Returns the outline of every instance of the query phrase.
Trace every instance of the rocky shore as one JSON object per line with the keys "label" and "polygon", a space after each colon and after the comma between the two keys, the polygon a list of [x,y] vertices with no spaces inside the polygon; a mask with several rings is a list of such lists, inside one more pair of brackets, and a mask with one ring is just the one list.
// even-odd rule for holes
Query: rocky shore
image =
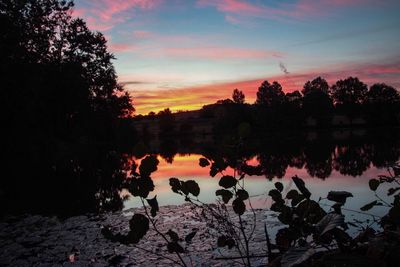
{"label": "rocky shore", "polygon": [[[56,217],[47,217],[36,215],[6,216],[0,222],[0,266],[176,266],[178,259],[175,254],[168,253],[165,242],[151,227],[146,236],[136,245],[127,246],[109,241],[102,236],[101,229],[106,225],[116,232],[126,232],[129,227],[129,219],[136,212],[144,212],[139,209],[131,209],[120,212],[97,215],[90,214],[62,220]],[[237,256],[233,250],[217,248],[216,243],[217,231],[210,221],[202,219],[197,210],[186,204],[178,206],[164,206],[160,208],[160,212],[156,219],[159,230],[164,233],[171,229],[178,233],[182,239],[191,232],[198,231],[190,243],[186,243],[183,239],[182,245],[187,252],[183,256],[189,266],[234,266],[239,264],[231,260],[222,260],[217,258]],[[252,239],[252,252],[256,255],[265,254],[265,244],[264,223],[268,222],[269,228],[273,229],[278,225],[275,219],[262,210],[256,210],[257,226]],[[265,266],[266,258],[254,258],[255,266]],[[253,215],[249,212],[244,215],[245,221],[252,223]]]}

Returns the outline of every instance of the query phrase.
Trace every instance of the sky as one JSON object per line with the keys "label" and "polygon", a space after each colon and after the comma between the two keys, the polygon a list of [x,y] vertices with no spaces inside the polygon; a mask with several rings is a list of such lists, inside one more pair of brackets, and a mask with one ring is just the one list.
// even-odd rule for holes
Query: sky
{"label": "sky", "polygon": [[350,76],[356,76],[369,85],[379,81],[400,88],[400,1],[395,0],[123,0],[75,0],[74,15],[85,19],[90,29],[102,32],[107,37],[109,49],[117,57],[114,62],[119,81],[131,95],[138,115],[167,108],[174,110],[193,110],[221,99],[230,98],[235,87],[241,90],[246,94],[246,102],[253,103],[259,86],[263,80],[279,81],[286,92],[300,90],[305,82],[318,76],[326,78],[330,84]]}

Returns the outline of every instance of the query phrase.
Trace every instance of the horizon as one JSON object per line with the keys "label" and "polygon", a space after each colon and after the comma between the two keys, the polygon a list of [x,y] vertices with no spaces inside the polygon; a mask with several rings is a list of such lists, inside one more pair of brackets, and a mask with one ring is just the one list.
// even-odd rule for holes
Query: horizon
{"label": "horizon", "polygon": [[305,82],[321,75],[330,83],[355,75],[368,85],[378,82],[384,82],[397,88],[400,86],[400,53],[398,49],[400,18],[396,15],[400,3],[392,0],[377,1],[373,0],[326,1],[296,0],[283,1],[205,0],[188,1],[174,0],[145,0],[113,1],[109,0],[91,1],[75,0],[75,15],[86,20],[90,29],[101,31],[108,41],[109,48],[116,57],[114,63],[120,82],[132,96],[137,115],[169,108],[174,112],[181,110],[195,110],[219,100],[231,97],[232,91],[237,88],[245,93],[247,103],[254,102],[257,89],[263,80],[276,81],[281,83],[285,92],[300,90]]}

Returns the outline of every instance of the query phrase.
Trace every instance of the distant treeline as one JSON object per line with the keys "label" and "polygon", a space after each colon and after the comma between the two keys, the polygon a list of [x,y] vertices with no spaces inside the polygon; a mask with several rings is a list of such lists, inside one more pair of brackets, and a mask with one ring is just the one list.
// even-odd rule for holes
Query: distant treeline
{"label": "distant treeline", "polygon": [[[343,80],[339,80],[331,86],[322,77],[318,77],[305,83],[301,91],[296,91],[285,94],[281,85],[277,82],[264,81],[258,89],[255,102],[251,104],[245,103],[245,94],[236,88],[233,92],[232,99],[219,100],[214,104],[204,106],[195,117],[200,118],[208,118],[213,125],[215,133],[223,133],[235,131],[240,128],[248,128],[255,132],[273,129],[292,129],[315,128],[350,127],[360,126],[365,127],[388,126],[397,126],[400,122],[400,94],[395,88],[384,83],[376,83],[369,87],[356,77],[349,77]],[[177,133],[182,132],[182,129],[174,129],[174,121],[179,122],[180,113],[172,114],[168,108],[156,114],[150,113],[144,118],[159,118],[160,132],[167,133],[173,131]],[[185,129],[195,128],[196,125],[190,125],[190,121],[195,124],[197,120],[185,120]]]}

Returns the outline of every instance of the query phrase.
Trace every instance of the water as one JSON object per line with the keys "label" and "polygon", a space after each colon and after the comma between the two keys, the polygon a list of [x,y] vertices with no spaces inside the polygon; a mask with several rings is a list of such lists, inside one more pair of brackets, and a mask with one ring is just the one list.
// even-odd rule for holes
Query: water
{"label": "water", "polygon": [[[269,207],[270,203],[267,194],[277,180],[285,185],[285,193],[295,186],[291,182],[291,176],[297,175],[305,180],[314,200],[326,197],[328,192],[346,190],[355,196],[348,199],[345,208],[358,211],[361,206],[375,199],[374,193],[368,189],[368,180],[387,173],[387,167],[400,160],[400,135],[397,129],[384,129],[370,130],[356,129],[350,130],[266,134],[246,140],[238,145],[235,140],[228,136],[218,137],[208,135],[173,138],[157,138],[138,143],[135,147],[125,148],[121,151],[83,147],[73,148],[69,154],[56,160],[50,168],[38,168],[37,175],[32,177],[29,172],[21,173],[20,179],[7,179],[7,175],[1,180],[0,195],[3,213],[24,213],[69,216],[82,214],[121,210],[140,206],[139,198],[131,197],[126,187],[133,161],[138,165],[146,155],[157,155],[160,162],[157,171],[151,174],[155,187],[148,197],[157,197],[160,206],[185,203],[183,197],[172,192],[169,185],[169,178],[174,177],[184,180],[195,180],[201,187],[199,199],[207,203],[214,202],[217,198],[215,194],[221,174],[210,177],[210,166],[203,168],[199,166],[199,158],[205,157],[212,161],[221,160],[227,164],[224,174],[231,175],[238,172],[238,162],[242,162],[242,170],[247,173],[244,180],[246,189],[252,197],[253,206],[259,208]],[[377,215],[383,215],[385,211],[382,207],[374,207],[370,212]],[[327,200],[322,200],[328,207],[331,203]],[[385,197],[387,190],[382,190],[381,195]],[[352,216],[361,216],[357,212]],[[243,162],[247,167],[243,169]]]}

